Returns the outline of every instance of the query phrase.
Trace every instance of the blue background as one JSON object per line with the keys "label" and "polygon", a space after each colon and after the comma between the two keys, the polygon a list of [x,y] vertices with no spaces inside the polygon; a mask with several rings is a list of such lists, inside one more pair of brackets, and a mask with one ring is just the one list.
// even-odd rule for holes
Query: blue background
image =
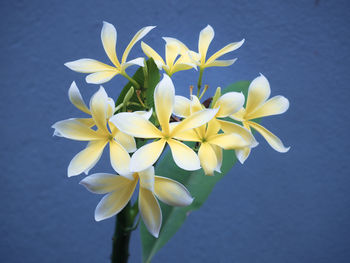
{"label": "blue background", "polygon": [[[269,79],[273,95],[283,95],[290,99],[291,107],[286,114],[264,119],[264,125],[278,135],[291,150],[285,154],[280,154],[271,149],[262,138],[258,137],[260,143],[244,166],[238,165],[218,184],[203,207],[190,215],[182,228],[156,256],[153,262],[299,262],[350,262],[350,207],[349,148],[348,129],[349,125],[350,5],[348,1],[307,0],[303,1],[247,1],[243,0],[231,1],[35,1],[0,1],[0,66],[1,92],[0,115],[1,119],[0,184],[0,261],[8,263],[19,262],[108,262],[111,249],[111,237],[114,226],[114,219],[94,223],[93,212],[100,196],[91,194],[77,183],[84,177],[66,178],[66,169],[70,160],[86,144],[53,137],[50,126],[58,120],[81,115],[68,101],[67,93],[70,83],[75,80],[87,101],[97,87],[85,83],[83,74],[72,72],[63,66],[64,62],[85,57],[107,61],[99,38],[103,20],[113,23],[118,29],[118,53],[120,54],[136,31],[147,25],[158,25],[144,40],[158,51],[163,52],[163,36],[177,37],[195,50],[199,31],[208,24],[214,27],[216,35],[209,52],[213,52],[231,42],[246,38],[246,44],[226,58],[239,57],[238,61],[229,68],[207,69],[203,81],[209,84],[213,93],[215,86],[223,86],[236,81],[254,79],[260,71]],[[188,71],[175,74],[174,79],[178,94],[188,95],[188,85],[196,82],[198,72]],[[104,85],[108,93],[116,98],[126,80],[119,76]],[[141,249],[138,232],[134,232],[131,245],[131,262],[141,262]],[[107,155],[93,171],[110,171]],[[139,43],[132,51],[130,59],[142,54]]]}

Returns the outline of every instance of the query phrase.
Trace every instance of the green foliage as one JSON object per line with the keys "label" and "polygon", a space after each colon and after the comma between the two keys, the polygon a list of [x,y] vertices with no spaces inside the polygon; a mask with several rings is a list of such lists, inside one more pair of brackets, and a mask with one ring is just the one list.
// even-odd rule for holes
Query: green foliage
{"label": "green foliage", "polygon": [[[237,160],[233,150],[229,151],[224,151],[223,157],[223,161],[220,173],[215,172],[215,176],[206,176],[202,170],[192,171],[185,171],[175,165],[170,151],[167,151],[164,156],[158,163],[156,167],[156,175],[168,177],[182,183],[190,192],[194,199],[193,203],[189,206],[185,207],[173,207],[161,204],[163,219],[161,231],[158,239],[154,238],[147,230],[144,224],[142,223],[140,228],[143,252],[143,262],[148,263],[160,248],[164,246],[178,230],[184,222],[187,216],[193,211],[199,209],[208,197],[217,182],[229,172]],[[233,91],[242,92],[246,97],[250,81],[241,81],[230,85],[225,89],[223,90],[222,94]]]}
{"label": "green foliage", "polygon": [[[153,96],[154,90],[160,79],[160,74],[158,69],[156,65],[152,59],[148,59],[145,64],[145,67],[140,67],[135,73],[132,77],[141,87],[141,97],[143,101],[148,108],[152,108],[154,105]],[[116,102],[116,107],[123,102],[124,98],[132,86],[133,86],[131,82],[128,82],[123,89],[120,94]],[[130,109],[134,111],[137,110],[144,110],[144,108],[140,106],[134,105],[139,103],[136,93],[136,89],[134,93],[130,98],[129,102],[136,103],[128,107]]]}

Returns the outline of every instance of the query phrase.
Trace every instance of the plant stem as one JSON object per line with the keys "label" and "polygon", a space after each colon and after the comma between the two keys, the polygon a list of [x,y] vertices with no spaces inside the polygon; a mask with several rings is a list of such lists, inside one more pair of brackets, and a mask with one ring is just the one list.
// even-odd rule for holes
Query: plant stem
{"label": "plant stem", "polygon": [[129,255],[129,245],[132,229],[133,231],[134,220],[138,214],[138,210],[137,206],[131,206],[130,201],[124,208],[121,212],[120,211],[116,217],[115,232],[113,238],[113,243],[111,259],[111,263],[127,263]]}
{"label": "plant stem", "polygon": [[204,70],[205,69],[200,67],[199,74],[199,78],[197,84],[197,96],[199,96],[201,87],[202,85],[202,79]]}
{"label": "plant stem", "polygon": [[133,85],[135,89],[140,90],[141,88],[139,84],[125,72],[121,73],[121,75],[128,79]]}

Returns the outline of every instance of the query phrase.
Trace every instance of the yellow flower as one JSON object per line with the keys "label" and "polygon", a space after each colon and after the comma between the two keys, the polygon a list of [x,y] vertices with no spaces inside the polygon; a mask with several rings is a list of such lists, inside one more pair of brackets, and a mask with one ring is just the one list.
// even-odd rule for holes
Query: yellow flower
{"label": "yellow flower", "polygon": [[[233,119],[242,122],[245,128],[249,130],[253,128],[263,136],[272,148],[279,152],[283,153],[288,151],[290,147],[285,147],[280,139],[275,135],[262,126],[253,121],[255,119],[268,116],[280,114],[284,113],[289,107],[289,100],[282,96],[276,96],[268,99],[271,92],[269,82],[261,73],[260,76],[254,79],[251,83],[248,90],[247,100],[245,109],[243,108],[236,113],[230,116]],[[244,160],[248,157],[250,152],[250,148],[245,148],[239,151],[240,159]]]}
{"label": "yellow flower", "polygon": [[100,221],[111,217],[120,212],[127,204],[130,200],[135,190],[138,180],[140,180],[140,184],[138,200],[139,209],[143,220],[148,230],[153,236],[158,237],[162,221],[162,215],[160,207],[156,197],[163,202],[172,206],[186,206],[191,204],[193,199],[185,187],[181,184],[175,181],[165,177],[155,176],[153,165],[146,170],[135,173],[128,173],[128,176],[100,173],[91,175],[83,179],[80,183],[86,187],[89,191],[99,194],[106,194],[98,204],[95,211],[95,220]]}
{"label": "yellow flower", "polygon": [[176,135],[184,131],[198,127],[210,121],[217,113],[217,109],[213,110],[202,110],[195,113],[173,127],[169,123],[171,115],[173,111],[175,95],[175,90],[170,77],[164,74],[163,78],[158,84],[155,89],[154,95],[155,109],[156,113],[161,129],[160,130],[152,123],[142,116],[132,113],[120,113],[114,116],[109,120],[122,131],[134,137],[152,139],[150,138],[158,139],[141,147],[132,156],[130,165],[132,171],[137,172],[144,170],[153,165],[160,156],[166,144],[169,144],[175,163],[180,167],[186,170],[195,170],[200,169],[200,164],[198,156],[192,149],[181,142],[175,139]]}
{"label": "yellow flower", "polygon": [[[75,106],[87,113],[92,115],[93,124],[89,121],[90,125],[85,124],[88,122],[73,118],[57,122],[51,127],[55,129],[55,135],[79,141],[90,141],[86,148],[75,156],[70,163],[68,169],[68,176],[72,176],[77,175],[83,172],[87,173],[97,163],[101,156],[104,148],[109,142],[110,150],[110,159],[112,167],[119,172],[124,173],[130,169],[124,161],[129,157],[128,152],[132,152],[136,150],[136,144],[133,137],[124,133],[119,130],[112,124],[108,120],[112,115],[115,110],[111,110],[111,104],[114,105],[114,103],[107,95],[102,86],[92,97],[90,101],[90,109],[87,108],[81,97],[78,89],[73,86],[70,90],[69,94],[72,102]],[[97,130],[92,129],[91,126],[96,126]],[[108,123],[110,130],[108,128],[107,123]]]}
{"label": "yellow flower", "polygon": [[[141,42],[141,46],[143,51],[149,58],[153,58],[154,61],[160,70],[163,69],[170,77],[176,72],[193,68],[197,68],[195,64],[193,64],[187,53],[189,50],[184,44],[177,40],[172,38],[165,37],[163,38],[166,42],[165,49],[165,62],[162,58],[157,52],[144,42]],[[177,57],[182,54],[179,58]]]}
{"label": "yellow flower", "polygon": [[101,33],[101,38],[104,49],[111,62],[113,63],[113,66],[108,65],[93,59],[85,58],[70,62],[65,63],[65,65],[72,70],[82,73],[90,73],[86,78],[87,83],[99,84],[104,83],[112,79],[115,75],[120,74],[128,78],[130,78],[126,75],[125,71],[129,66],[133,65],[144,66],[144,58],[138,58],[128,61],[127,62],[127,58],[130,52],[131,48],[135,45],[137,41],[141,40],[146,34],[154,28],[154,26],[148,26],[143,28],[137,32],[128,45],[124,52],[122,57],[121,62],[118,60],[116,52],[117,32],[115,28],[112,24],[103,21],[103,27]]}
{"label": "yellow flower", "polygon": [[[223,60],[217,60],[222,56],[237,49],[243,45],[244,39],[238,42],[231,43],[227,45],[215,53],[207,59],[207,52],[210,44],[214,37],[214,32],[213,28],[208,24],[200,33],[199,37],[198,48],[199,57],[194,56],[193,60],[195,60],[197,65],[202,69],[209,67],[218,67],[229,66],[233,64],[237,59]],[[195,55],[193,52],[191,56]]]}
{"label": "yellow flower", "polygon": [[[222,149],[241,149],[247,147],[255,147],[256,143],[254,138],[248,130],[238,125],[233,124],[237,126],[235,132],[220,133],[222,120],[216,118],[223,118],[228,116],[242,108],[244,101],[244,97],[242,93],[234,92],[229,92],[220,97],[215,104],[213,108],[218,109],[218,110],[214,118],[206,124],[192,130],[189,130],[177,135],[176,139],[200,142],[201,144],[198,153],[201,165],[206,175],[213,175],[214,171],[220,172],[220,168],[222,163]],[[175,101],[174,114],[175,114],[181,117],[186,117],[204,108],[196,96],[192,96],[192,101],[182,96],[176,96]]]}

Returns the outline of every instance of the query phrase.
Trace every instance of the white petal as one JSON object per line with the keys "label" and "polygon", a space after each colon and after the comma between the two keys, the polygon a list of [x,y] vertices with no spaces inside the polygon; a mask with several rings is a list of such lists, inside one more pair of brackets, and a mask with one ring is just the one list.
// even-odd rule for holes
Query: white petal
{"label": "white petal", "polygon": [[138,180],[132,181],[129,180],[125,178],[123,179],[126,180],[130,181],[131,182],[124,187],[105,196],[103,198],[99,203],[96,208],[95,211],[95,219],[96,221],[100,221],[111,217],[115,215],[121,211],[127,204],[131,198],[132,195],[135,189]]}
{"label": "white petal", "polygon": [[146,55],[148,57],[153,59],[157,66],[159,70],[161,70],[163,65],[165,65],[165,63],[161,56],[153,49],[150,46],[143,42],[141,42],[141,47],[143,51]]}
{"label": "white petal", "polygon": [[134,172],[139,172],[144,170],[148,168],[154,164],[157,161],[161,154],[164,148],[165,144],[165,140],[161,139],[161,140],[156,141],[145,145],[139,148],[132,156],[130,164],[130,170]]}
{"label": "white petal", "polygon": [[120,64],[117,58],[116,52],[117,32],[115,28],[112,24],[109,23],[104,21],[103,26],[101,32],[101,40],[105,51],[110,60],[111,60],[117,68]]}
{"label": "white petal", "polygon": [[214,108],[219,108],[219,110],[216,116],[217,117],[221,117],[223,118],[228,116],[236,112],[242,108],[244,104],[245,98],[243,94],[244,93],[234,92],[228,92],[220,97],[217,101],[214,106]]}
{"label": "white petal", "polygon": [[158,138],[163,137],[161,133],[151,122],[146,119],[142,115],[133,113],[123,112],[124,113],[119,113],[110,118],[110,122],[111,122],[120,130],[125,133],[135,137],[144,138]]}
{"label": "white petal", "polygon": [[104,194],[127,187],[132,181],[129,180],[124,177],[113,174],[100,173],[96,173],[86,177],[78,183],[86,187],[90,192],[98,194]]}
{"label": "white petal", "polygon": [[249,156],[251,151],[251,148],[247,147],[246,148],[238,149],[235,150],[235,153],[237,158],[241,164],[245,164],[244,163]]}
{"label": "white petal", "polygon": [[211,146],[215,152],[217,161],[217,168],[216,166],[215,171],[219,172],[220,173],[221,173],[221,169],[223,158],[223,151],[221,147],[215,145],[211,145]]}
{"label": "white petal", "polygon": [[218,166],[218,161],[216,155],[216,153],[209,143],[202,143],[200,147],[198,153],[198,157],[199,155],[201,165],[206,175],[212,176],[214,175],[214,171]]}
{"label": "white petal", "polygon": [[215,34],[213,29],[210,25],[206,25],[208,26],[201,30],[199,37],[198,48],[198,50],[201,56],[201,63],[204,64],[204,63],[208,49],[209,46],[214,37],[214,33]]}
{"label": "white petal", "polygon": [[87,147],[76,155],[71,161],[68,167],[68,177],[69,177],[80,174],[80,173],[84,172],[87,174],[90,169],[97,163],[101,156],[104,148],[107,143],[107,141],[101,140],[99,141],[94,141],[89,143]]}
{"label": "white petal", "polygon": [[237,58],[233,59],[227,60],[216,60],[212,62],[208,63],[205,64],[205,67],[225,67],[230,66],[236,62]]}
{"label": "white petal", "polygon": [[111,66],[98,61],[93,59],[83,58],[85,59],[81,59],[74,61],[68,62],[63,65],[67,66],[70,69],[77,72],[84,73],[90,73],[104,71],[111,71],[115,70],[115,68]]}
{"label": "white petal", "polygon": [[73,81],[69,89],[68,93],[69,99],[74,106],[84,112],[88,114],[90,114],[90,111],[86,105],[75,82]]}
{"label": "white petal", "polygon": [[180,168],[191,171],[200,169],[200,163],[199,159],[197,155],[191,148],[184,144],[176,140],[171,139],[167,141],[171,149],[172,155],[175,162]]}
{"label": "white petal", "polygon": [[147,26],[138,31],[128,45],[124,52],[122,59],[122,63],[125,63],[126,61],[128,56],[131,49],[136,43],[136,42],[140,40],[150,32],[156,26]]}
{"label": "white petal", "polygon": [[208,142],[212,144],[214,144],[224,149],[230,150],[228,149],[234,149],[246,147],[250,146],[249,142],[245,141],[240,135],[234,133],[231,133],[227,134],[218,134],[212,137],[208,138]]}
{"label": "white petal", "polygon": [[253,147],[257,146],[258,144],[256,140],[249,129],[246,129],[250,127],[245,128],[235,123],[221,120],[218,120],[220,124],[221,128],[224,132],[225,133],[234,133],[239,135]]}
{"label": "white petal", "polygon": [[142,116],[146,119],[149,120],[153,113],[153,109],[152,108],[148,111],[138,111],[132,112],[138,114]]}
{"label": "white petal", "polygon": [[119,131],[115,133],[114,139],[118,142],[124,147],[127,152],[131,153],[137,150],[135,138],[127,134],[120,131]]}
{"label": "white petal", "polygon": [[189,192],[184,185],[183,185],[178,182],[168,178],[157,176],[155,176],[154,183],[154,192],[158,199],[167,204],[173,206],[186,206],[190,205],[193,201],[194,200]]}
{"label": "white petal", "polygon": [[110,80],[116,75],[119,74],[119,71],[115,70],[108,70],[106,71],[102,71],[93,73],[86,76],[86,82],[92,84],[102,84],[109,81]]}
{"label": "white petal", "polygon": [[122,67],[124,70],[130,66],[135,65],[142,67],[144,67],[144,61],[145,59],[141,57],[134,59],[129,61],[122,64]]}
{"label": "white petal", "polygon": [[248,91],[246,107],[246,113],[247,115],[254,111],[259,107],[267,100],[270,95],[271,89],[270,91],[270,86],[268,81],[261,73],[260,76],[256,78],[250,83]]}
{"label": "white petal", "polygon": [[145,224],[148,230],[153,236],[157,238],[158,237],[162,221],[162,216],[160,207],[158,202],[154,196],[152,192],[145,188],[141,187],[140,186],[139,199],[139,207],[140,213]]}
{"label": "white petal", "polygon": [[218,110],[219,109],[207,109],[196,112],[187,118],[181,121],[172,131],[172,136],[176,136],[177,133],[180,133],[187,130],[199,127],[208,122],[217,114]]}
{"label": "white petal", "polygon": [[289,107],[289,103],[288,99],[282,96],[276,96],[266,101],[262,106],[252,113],[246,116],[247,119],[254,119],[268,116],[281,114],[287,111]]}
{"label": "white petal", "polygon": [[108,107],[108,96],[106,92],[102,86],[100,86],[99,90],[91,97],[90,104],[90,110],[93,118],[96,124],[96,125],[99,129],[108,133],[107,127]]}
{"label": "white petal", "polygon": [[279,152],[284,153],[288,151],[289,151],[290,147],[285,147],[280,139],[275,135],[262,126],[254,122],[248,121],[247,123],[258,132],[262,135],[272,148]]}
{"label": "white petal", "polygon": [[103,138],[103,135],[93,130],[87,126],[82,123],[79,119],[69,119],[57,122],[51,127],[55,129],[54,135],[71,139],[75,140],[86,141],[99,140]]}
{"label": "white petal", "polygon": [[128,153],[119,143],[114,140],[111,140],[109,144],[110,148],[110,161],[113,168],[116,172],[122,175],[124,175],[128,177],[132,173],[129,168],[130,162],[130,157]]}
{"label": "white petal", "polygon": [[175,96],[175,99],[173,113],[178,116],[182,118],[187,117],[191,114],[190,113],[191,100],[185,97],[176,95],[178,96]]}
{"label": "white petal", "polygon": [[154,191],[154,181],[155,179],[154,168],[155,167],[151,166],[145,170],[138,172],[139,177],[140,181],[140,187],[146,188],[152,192]]}
{"label": "white petal", "polygon": [[238,42],[231,43],[227,45],[223,48],[218,51],[210,57],[207,61],[207,63],[210,63],[214,61],[218,58],[241,47],[243,44],[245,40],[244,39]]}
{"label": "white petal", "polygon": [[156,113],[163,132],[167,134],[169,133],[169,123],[170,117],[173,111],[175,96],[175,89],[170,77],[165,74],[164,74],[162,79],[157,85],[154,92],[154,100]]}

